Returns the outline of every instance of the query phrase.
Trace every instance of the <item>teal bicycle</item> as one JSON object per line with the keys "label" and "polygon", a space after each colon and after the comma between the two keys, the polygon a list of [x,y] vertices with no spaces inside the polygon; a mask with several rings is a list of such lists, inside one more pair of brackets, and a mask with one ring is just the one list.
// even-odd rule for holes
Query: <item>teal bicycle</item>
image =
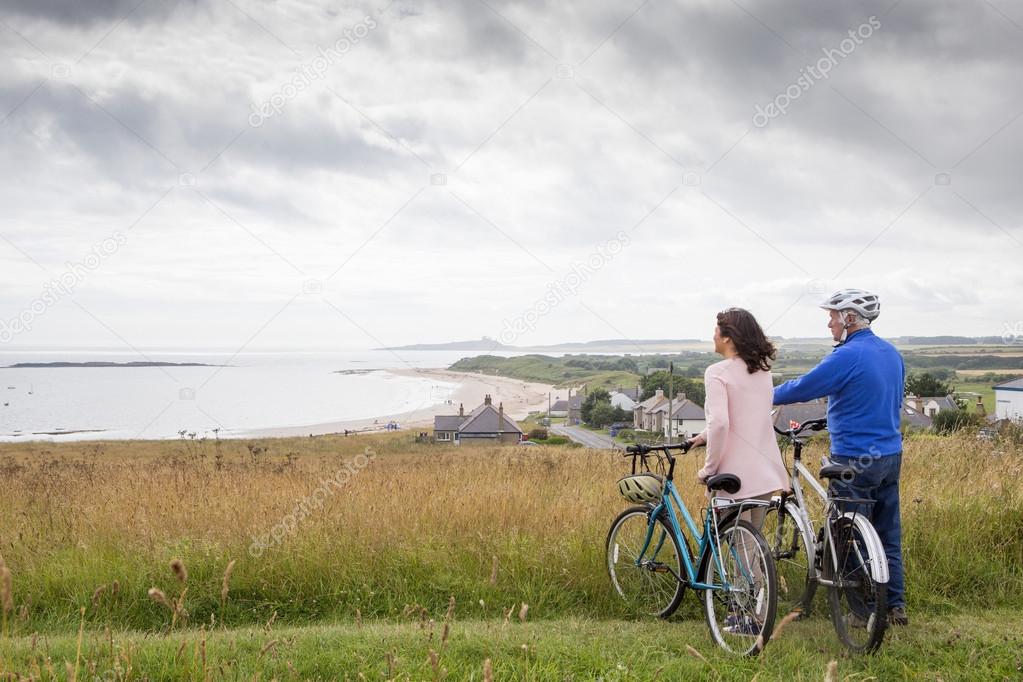
{"label": "teal bicycle", "polygon": [[[733,501],[718,493],[736,494],[742,481],[733,474],[717,474],[706,481],[710,502],[704,513],[702,526],[698,526],[678,494],[673,482],[675,459],[670,450],[689,451],[689,442],[678,444],[628,446],[625,457],[632,457],[632,473],[618,481],[619,490],[626,499],[638,504],[623,511],[612,523],[606,542],[607,567],[613,587],[635,614],[668,618],[680,605],[687,588],[702,592],[702,601],[712,641],[728,652],[749,656],[758,655],[771,639],[777,608],[777,586],[774,559],[762,534],[742,516],[756,506],[768,506],[769,502],[757,500]],[[688,538],[697,543],[697,552],[692,552]]]}

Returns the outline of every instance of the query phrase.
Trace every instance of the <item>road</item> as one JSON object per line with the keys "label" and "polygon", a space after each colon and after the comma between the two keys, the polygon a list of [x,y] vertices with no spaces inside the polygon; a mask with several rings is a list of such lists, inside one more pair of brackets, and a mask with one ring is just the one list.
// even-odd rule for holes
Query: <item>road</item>
{"label": "road", "polygon": [[605,433],[598,433],[581,427],[575,426],[553,425],[551,428],[555,434],[567,437],[574,441],[591,448],[598,449],[612,449],[617,446],[614,440]]}

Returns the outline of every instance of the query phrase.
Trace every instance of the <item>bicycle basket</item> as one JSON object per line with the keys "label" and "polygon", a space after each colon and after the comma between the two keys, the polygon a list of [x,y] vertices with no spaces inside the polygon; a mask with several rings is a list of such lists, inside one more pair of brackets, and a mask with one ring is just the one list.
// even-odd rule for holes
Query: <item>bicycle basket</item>
{"label": "bicycle basket", "polygon": [[662,498],[664,478],[659,475],[651,473],[640,473],[621,478],[618,482],[618,488],[621,495],[630,502],[641,504],[658,502]]}

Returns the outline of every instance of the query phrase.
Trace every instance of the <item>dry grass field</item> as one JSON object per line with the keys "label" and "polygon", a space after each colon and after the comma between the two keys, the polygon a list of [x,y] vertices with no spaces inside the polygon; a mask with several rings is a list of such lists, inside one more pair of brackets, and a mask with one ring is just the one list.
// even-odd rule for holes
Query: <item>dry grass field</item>
{"label": "dry grass field", "polygon": [[[414,443],[406,433],[370,436],[224,441],[181,441],[0,445],[0,555],[3,561],[0,672],[45,678],[60,678],[109,675],[100,679],[207,679],[217,662],[227,680],[272,669],[268,677],[356,677],[361,670],[378,670],[367,678],[440,676],[430,656],[448,646],[446,621],[454,634],[445,670],[481,676],[483,658],[518,678],[564,679],[566,669],[588,680],[625,641],[641,648],[664,632],[718,664],[691,597],[674,623],[634,621],[613,598],[601,563],[608,523],[624,505],[613,484],[627,467],[620,454],[554,447],[448,447]],[[903,476],[903,513],[910,608],[917,632],[897,634],[883,656],[852,664],[867,674],[877,666],[930,665],[919,643],[944,641],[968,622],[995,642],[985,650],[1010,672],[1022,621],[1014,614],[1023,604],[1023,458],[1020,447],[961,437],[916,436],[907,442]],[[787,660],[810,656],[807,671],[820,671],[841,652],[824,618],[791,627],[811,638],[770,646],[764,659],[784,668]],[[701,493],[693,481],[700,455],[689,455],[678,466],[677,477],[692,509],[700,509]],[[948,661],[944,679],[953,679],[969,670],[970,647]],[[527,655],[504,654],[511,626],[521,628]],[[632,661],[617,679],[645,679],[627,646],[617,658]],[[345,652],[324,660],[320,641],[336,641]],[[1017,639],[1000,641],[998,622],[1012,623]],[[384,665],[392,651],[407,660],[404,668]],[[757,672],[744,664],[730,670],[741,680]],[[817,463],[824,444],[813,444],[807,461]],[[578,628],[578,650],[564,634]],[[682,656],[684,665],[705,665],[699,658]]]}

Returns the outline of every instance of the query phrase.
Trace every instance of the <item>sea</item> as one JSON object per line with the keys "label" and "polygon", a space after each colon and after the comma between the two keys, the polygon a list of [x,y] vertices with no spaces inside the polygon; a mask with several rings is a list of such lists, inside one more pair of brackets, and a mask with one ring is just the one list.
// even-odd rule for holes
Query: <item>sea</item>
{"label": "sea", "polygon": [[[444,368],[461,358],[482,354],[519,355],[489,351],[405,351],[367,350],[355,351],[225,352],[146,349],[138,352],[86,349],[22,350],[0,349],[0,441],[119,439],[158,439],[186,437],[241,437],[258,430],[377,418],[382,418],[447,402],[459,384],[422,377],[404,377],[387,371],[396,368]],[[206,366],[85,367],[51,367],[11,368],[18,363],[83,362],[123,363],[136,362],[199,363]]]}

